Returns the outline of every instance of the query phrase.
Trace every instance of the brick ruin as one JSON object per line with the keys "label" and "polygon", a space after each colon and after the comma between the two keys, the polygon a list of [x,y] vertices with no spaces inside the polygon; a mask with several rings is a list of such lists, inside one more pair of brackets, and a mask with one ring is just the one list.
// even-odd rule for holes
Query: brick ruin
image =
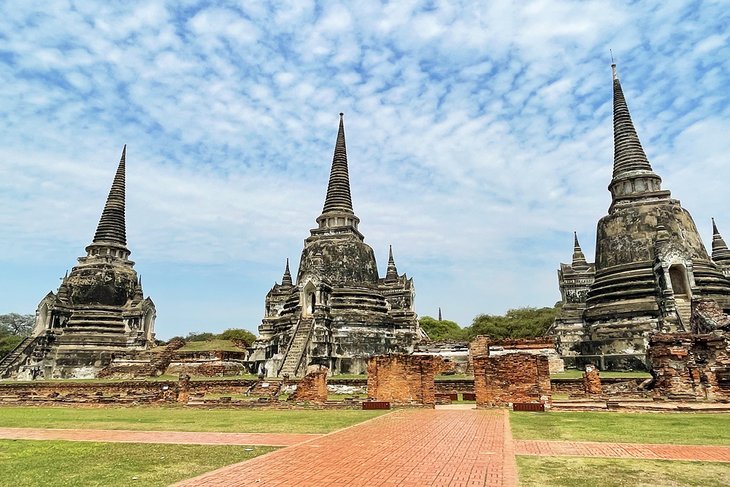
{"label": "brick ruin", "polygon": [[700,334],[684,333],[656,334],[651,337],[648,356],[654,378],[653,389],[655,395],[681,399],[730,400],[730,333],[716,333]]}
{"label": "brick ruin", "polygon": [[323,403],[327,401],[328,393],[327,383],[328,369],[322,366],[310,366],[307,370],[306,375],[298,382],[295,391],[287,397],[287,401],[300,401],[318,403]]}
{"label": "brick ruin", "polygon": [[587,365],[583,374],[583,380],[584,392],[587,394],[602,394],[602,385],[600,375],[598,369],[593,365]]}
{"label": "brick ruin", "polygon": [[393,355],[371,357],[368,363],[368,399],[376,401],[384,401],[399,405],[423,405],[432,407],[436,404],[435,389],[435,376],[441,368],[442,362],[439,358],[425,355],[411,355],[395,354]]}
{"label": "brick ruin", "polygon": [[500,407],[516,403],[540,403],[548,405],[551,401],[551,386],[547,356],[524,353],[512,353],[512,354],[492,356],[477,356],[473,358],[474,370],[474,388],[478,408],[491,407]]}

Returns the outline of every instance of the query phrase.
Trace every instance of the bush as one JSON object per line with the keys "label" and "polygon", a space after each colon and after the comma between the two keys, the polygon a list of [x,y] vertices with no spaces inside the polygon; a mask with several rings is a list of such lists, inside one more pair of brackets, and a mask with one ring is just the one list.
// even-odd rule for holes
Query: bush
{"label": "bush", "polygon": [[419,324],[432,341],[462,341],[466,339],[466,335],[463,329],[455,322],[447,320],[438,320],[429,316],[424,316],[419,319]]}

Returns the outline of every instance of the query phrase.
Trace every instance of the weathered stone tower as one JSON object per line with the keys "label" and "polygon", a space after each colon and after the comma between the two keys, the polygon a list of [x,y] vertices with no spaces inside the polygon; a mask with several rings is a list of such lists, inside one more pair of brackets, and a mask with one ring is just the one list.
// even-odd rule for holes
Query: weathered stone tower
{"label": "weathered stone tower", "polygon": [[0,365],[1,376],[60,378],[90,378],[111,361],[114,356],[145,349],[154,342],[155,307],[150,298],[144,298],[141,282],[133,268],[134,262],[128,260],[130,253],[126,241],[125,206],[125,147],[92,243],[86,249],[87,255],[78,259],[78,264],[63,279],[57,293],[50,292],[40,301],[36,314],[36,323],[31,337],[27,338]]}
{"label": "weathered stone tower", "polygon": [[[609,190],[613,199],[608,212],[597,224],[595,275],[585,294],[582,337],[579,341],[566,335],[564,324],[571,310],[571,305],[556,320],[554,330],[564,343],[575,342],[560,351],[565,355],[575,354],[601,361],[604,367],[639,367],[643,359],[648,335],[653,332],[688,331],[692,297],[714,299],[725,309],[730,309],[730,281],[707,253],[691,216],[669,192],[661,188],[661,179],[652,169],[634,127],[616,70],[613,64],[614,171]],[[564,304],[572,300],[564,292],[570,287],[563,274],[560,278]],[[590,269],[586,269],[585,284],[589,281]],[[573,299],[573,305],[582,306],[580,300]]]}
{"label": "weathered stone tower", "polygon": [[316,220],[318,225],[305,241],[295,285],[290,274],[288,260],[281,284],[275,284],[267,295],[265,313],[251,359],[252,366],[259,372],[265,370],[269,377],[302,375],[309,364],[325,365],[334,373],[365,373],[369,356],[388,353],[411,353],[418,336],[418,324],[413,304],[415,292],[412,279],[398,274],[391,249],[386,277],[379,278],[374,252],[358,229],[359,219],[353,211],[349,180],[343,118],[341,114],[328,188],[322,213]]}

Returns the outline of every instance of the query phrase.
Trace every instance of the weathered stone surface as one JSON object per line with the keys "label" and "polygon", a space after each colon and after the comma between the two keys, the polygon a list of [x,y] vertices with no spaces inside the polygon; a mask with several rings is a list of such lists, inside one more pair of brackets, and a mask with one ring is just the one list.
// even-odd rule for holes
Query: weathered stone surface
{"label": "weathered stone surface", "polygon": [[661,188],[661,179],[653,170],[644,152],[633,125],[620,83],[614,72],[614,172],[609,188],[613,199],[608,212],[598,223],[595,265],[586,262],[575,240],[573,266],[562,264],[558,273],[563,302],[563,308],[550,331],[558,336],[558,349],[563,356],[579,356],[574,365],[591,361],[613,368],[634,368],[645,366],[644,356],[649,335],[656,332],[690,332],[691,301],[698,298],[715,300],[723,310],[730,310],[730,274],[724,271],[725,257],[729,255],[715,226],[713,241],[713,259],[708,255],[695,224],[690,215],[668,191]]}
{"label": "weathered stone surface", "polygon": [[476,396],[477,407],[500,407],[515,403],[542,403],[549,405],[551,398],[551,390],[548,360],[546,356],[524,353],[515,353],[499,356],[477,356],[473,358],[474,368],[474,384]]}
{"label": "weathered stone surface", "polygon": [[368,363],[368,399],[376,401],[386,401],[395,404],[414,404],[430,406],[435,405],[435,387],[434,378],[441,366],[441,360],[437,357],[421,355],[389,355],[372,357]]}
{"label": "weathered stone surface", "polygon": [[154,323],[156,315],[154,303],[143,295],[141,280],[133,269],[134,263],[128,259],[130,254],[126,241],[125,216],[125,147],[92,243],[86,247],[87,255],[78,259],[79,263],[63,279],[57,293],[50,292],[41,300],[36,313],[36,322],[31,338],[22,343],[12,355],[12,361],[7,361],[0,365],[0,377],[12,376],[22,379],[41,377],[50,378],[90,378],[111,362],[116,355],[145,350],[154,343]]}
{"label": "weathered stone surface", "polygon": [[253,372],[264,373],[269,377],[300,377],[308,365],[324,365],[335,375],[343,373],[364,374],[369,356],[393,353],[411,353],[420,334],[414,307],[415,292],[412,278],[398,274],[391,253],[386,278],[379,278],[374,252],[366,243],[358,229],[359,219],[352,210],[343,123],[341,119],[323,213],[317,219],[318,226],[305,241],[295,285],[291,279],[288,264],[281,284],[275,284],[266,297],[265,316],[259,329],[259,337],[253,347],[250,363]]}

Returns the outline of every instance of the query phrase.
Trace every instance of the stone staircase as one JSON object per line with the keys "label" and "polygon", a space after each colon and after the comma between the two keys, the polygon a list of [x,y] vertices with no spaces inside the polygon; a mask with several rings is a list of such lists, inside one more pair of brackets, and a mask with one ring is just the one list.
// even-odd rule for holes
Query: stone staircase
{"label": "stone staircase", "polygon": [[0,378],[7,378],[16,366],[20,365],[18,362],[25,359],[29,354],[37,339],[33,337],[25,337],[13,350],[0,360]]}
{"label": "stone staircase", "polygon": [[691,320],[691,301],[685,297],[675,295],[675,306],[681,325],[686,332],[691,330],[690,318]]}
{"label": "stone staircase", "polygon": [[309,342],[313,325],[313,318],[301,318],[298,324],[288,348],[286,356],[277,376],[281,377],[287,375],[292,378],[294,378],[300,366],[303,355]]}

